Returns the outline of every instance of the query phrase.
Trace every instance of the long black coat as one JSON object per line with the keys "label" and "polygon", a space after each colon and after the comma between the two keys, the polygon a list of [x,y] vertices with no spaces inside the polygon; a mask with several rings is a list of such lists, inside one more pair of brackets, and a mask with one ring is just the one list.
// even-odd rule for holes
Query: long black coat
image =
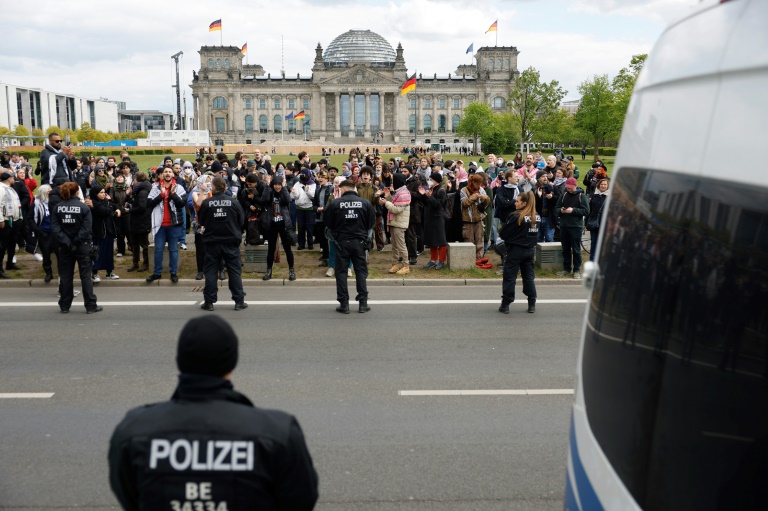
{"label": "long black coat", "polygon": [[432,197],[426,197],[426,204],[424,210],[424,230],[423,237],[425,246],[432,247],[439,247],[447,244],[445,229],[445,221],[442,215],[443,205],[447,199],[447,195],[445,189],[438,187],[433,189]]}
{"label": "long black coat", "polygon": [[[275,190],[270,186],[265,188],[260,202],[264,210],[258,219],[263,232],[266,233],[272,228],[273,211],[272,207],[275,196]],[[279,202],[281,210],[281,214],[284,219],[286,231],[292,230],[293,226],[290,211],[291,198],[287,188],[284,185],[279,194]]]}
{"label": "long black coat", "polygon": [[137,233],[149,233],[151,229],[151,210],[147,204],[147,198],[152,185],[148,180],[141,182],[137,182],[134,186],[130,198],[131,207],[129,217],[130,232]]}

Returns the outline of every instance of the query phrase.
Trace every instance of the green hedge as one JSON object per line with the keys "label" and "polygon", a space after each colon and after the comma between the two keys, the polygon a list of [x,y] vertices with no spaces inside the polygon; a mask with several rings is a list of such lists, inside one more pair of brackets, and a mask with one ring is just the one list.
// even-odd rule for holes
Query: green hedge
{"label": "green hedge", "polygon": [[[88,156],[93,155],[98,157],[101,156],[119,156],[123,151],[123,149],[99,148],[81,148],[81,146],[77,146],[76,150],[78,157],[83,156]],[[169,151],[163,148],[155,149],[143,149],[133,150],[129,148],[124,149],[131,155],[163,155]],[[31,161],[38,159],[40,155],[40,151],[22,151],[16,151],[21,156],[25,156]]]}
{"label": "green hedge", "polygon": [[[601,156],[615,156],[616,154],[617,148],[613,147],[601,147],[597,149]],[[567,155],[581,156],[581,148],[563,148],[563,152]],[[593,148],[588,146],[587,151],[588,156],[593,154]],[[553,152],[554,150],[550,151]]]}

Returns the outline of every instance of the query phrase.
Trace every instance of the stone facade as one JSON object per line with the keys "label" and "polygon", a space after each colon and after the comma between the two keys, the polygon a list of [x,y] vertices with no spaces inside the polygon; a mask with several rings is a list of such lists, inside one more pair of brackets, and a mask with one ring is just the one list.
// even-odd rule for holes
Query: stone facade
{"label": "stone facade", "polygon": [[[459,67],[460,74],[444,77],[418,75],[416,90],[401,97],[400,87],[409,78],[401,44],[394,50],[378,35],[369,31],[349,31],[332,42],[333,54],[324,56],[322,47],[318,44],[310,77],[271,76],[259,65],[245,65],[239,48],[231,46],[205,46],[200,49],[201,67],[193,75],[193,110],[197,129],[208,129],[215,144],[258,144],[283,139],[323,141],[343,144],[357,142],[389,144],[430,143],[456,144],[469,142],[453,132],[466,106],[475,101],[486,102],[496,110],[506,109],[505,101],[519,74],[517,67],[518,50],[514,47],[482,47],[476,53],[476,65]],[[354,50],[344,59],[344,43],[351,35],[357,38]],[[369,55],[360,49],[360,40],[380,47]],[[305,119],[291,123],[285,116],[305,112]]]}

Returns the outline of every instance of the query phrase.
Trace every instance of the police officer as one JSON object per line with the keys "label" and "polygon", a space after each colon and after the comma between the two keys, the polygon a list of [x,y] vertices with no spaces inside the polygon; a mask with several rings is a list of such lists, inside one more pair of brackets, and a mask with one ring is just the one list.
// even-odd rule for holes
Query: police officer
{"label": "police officer", "polygon": [[318,497],[318,478],[301,429],[295,417],[281,411],[256,408],[249,399],[235,390],[230,380],[238,358],[238,339],[231,326],[220,317],[213,315],[191,319],[184,327],[179,336],[176,360],[180,373],[178,387],[169,401],[138,407],[129,412],[113,433],[109,448],[110,487],[125,510],[222,510],[233,511],[257,509],[272,510],[283,509],[300,511],[313,509]]}
{"label": "police officer", "polygon": [[340,306],[336,308],[337,312],[349,314],[349,295],[347,287],[347,268],[351,259],[355,273],[357,294],[356,299],[359,303],[359,312],[364,313],[370,310],[367,302],[368,294],[366,285],[367,269],[366,252],[371,243],[375,218],[375,211],[370,202],[361,198],[355,190],[355,183],[351,180],[345,180],[340,185],[342,196],[333,200],[324,213],[324,223],[330,230],[333,237],[332,242],[336,244],[335,276],[336,280],[337,296]]}
{"label": "police officer", "polygon": [[100,312],[103,308],[97,305],[97,298],[93,291],[91,250],[93,246],[92,241],[92,218],[90,208],[77,197],[78,187],[77,183],[67,182],[59,185],[59,194],[62,200],[56,204],[50,212],[52,233],[58,246],[58,270],[60,278],[60,294],[59,305],[62,313],[68,313],[72,304],[74,295],[73,288],[74,266],[77,261],[81,281],[85,307],[88,314]]}
{"label": "police officer", "polygon": [[203,269],[205,276],[204,302],[201,306],[202,310],[213,311],[217,296],[218,289],[217,280],[219,261],[223,259],[227,268],[229,288],[235,303],[234,310],[241,310],[247,308],[247,304],[244,300],[245,294],[242,284],[241,271],[240,245],[242,237],[242,228],[245,218],[243,210],[237,200],[227,193],[227,183],[225,179],[217,176],[212,180],[213,196],[205,199],[198,212],[198,221],[201,225],[203,231],[202,236],[205,247],[205,260]]}
{"label": "police officer", "polygon": [[506,249],[506,255],[503,260],[502,301],[498,311],[509,315],[509,304],[515,301],[515,288],[518,271],[522,274],[523,284],[523,293],[528,297],[528,313],[535,313],[536,295],[534,265],[534,255],[541,220],[536,213],[534,192],[530,191],[518,195],[515,201],[515,210],[507,219],[500,231],[500,236],[504,241]]}

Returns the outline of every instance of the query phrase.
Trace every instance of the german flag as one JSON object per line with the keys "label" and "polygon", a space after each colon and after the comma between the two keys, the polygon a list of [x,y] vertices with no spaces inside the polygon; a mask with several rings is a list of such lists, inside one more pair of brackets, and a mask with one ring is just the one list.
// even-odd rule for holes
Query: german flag
{"label": "german flag", "polygon": [[220,19],[213,22],[209,25],[209,32],[217,31],[221,31],[222,29],[222,23],[221,19]]}
{"label": "german flag", "polygon": [[493,32],[497,31],[497,26],[498,20],[495,20],[489,28],[485,33],[487,34],[489,32]]}
{"label": "german flag", "polygon": [[245,55],[247,52],[247,43],[245,43],[241,49],[241,54]]}
{"label": "german flag", "polygon": [[294,115],[294,120],[303,119],[305,118],[305,113],[303,110],[298,113]]}
{"label": "german flag", "polygon": [[401,95],[404,95],[416,89],[416,76],[414,72],[413,76],[404,83],[401,88]]}

